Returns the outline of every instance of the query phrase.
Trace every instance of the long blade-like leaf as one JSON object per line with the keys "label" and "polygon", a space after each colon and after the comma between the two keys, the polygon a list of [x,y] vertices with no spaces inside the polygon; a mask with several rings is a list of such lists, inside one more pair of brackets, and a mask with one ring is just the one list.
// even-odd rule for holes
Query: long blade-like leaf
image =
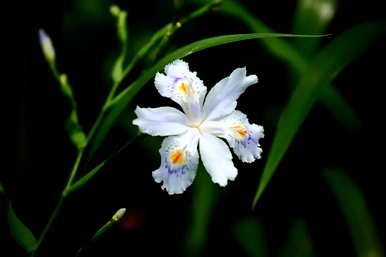
{"label": "long blade-like leaf", "polygon": [[376,256],[380,257],[384,256],[382,248],[377,234],[375,225],[367,207],[365,199],[357,185],[346,174],[339,170],[328,170],[323,175],[324,178],[336,197],[352,237],[353,243],[358,257]]}
{"label": "long blade-like leaf", "polygon": [[310,111],[321,89],[333,80],[344,68],[358,57],[374,43],[374,41],[386,32],[386,22],[369,22],[351,28],[335,39],[322,51],[315,58],[311,64],[307,72],[305,72],[290,99],[282,114],[277,126],[277,130],[261,178],[252,206],[254,207],[266,187],[301,125]]}
{"label": "long blade-like leaf", "polygon": [[285,242],[284,246],[281,250],[278,256],[285,257],[312,257],[317,256],[315,252],[312,245],[312,238],[309,232],[307,225],[305,221],[301,219],[295,221],[289,231],[287,240]]}
{"label": "long blade-like leaf", "polygon": [[112,100],[110,105],[106,106],[109,108],[109,113],[99,128],[91,145],[91,149],[95,149],[98,148],[114,124],[119,115],[133,98],[151,78],[167,64],[176,59],[182,58],[205,49],[217,46],[246,40],[257,39],[283,37],[320,37],[320,35],[300,35],[276,33],[252,33],[250,34],[239,34],[220,36],[205,39],[197,41],[178,49],[177,50],[161,59],[158,63],[146,71],[135,81]]}
{"label": "long blade-like leaf", "polygon": [[[323,104],[330,112],[333,117],[344,124],[347,128],[354,129],[360,127],[360,121],[348,103],[332,85],[327,85],[320,91],[320,99]],[[263,38],[262,42],[272,54],[290,66],[299,75],[303,74],[306,70],[309,64],[304,51],[300,51],[288,42],[280,38]],[[272,33],[274,31],[261,21],[238,1],[230,0],[224,0],[220,9],[219,10],[224,14],[236,18],[242,22],[254,32]],[[317,42],[317,37],[306,41],[302,40],[301,42],[304,46],[309,41],[313,41],[313,46],[308,46],[310,52]],[[313,33],[319,33],[322,31],[322,27],[317,27]],[[331,0],[312,0],[306,2],[319,1],[333,1]],[[326,26],[327,24],[322,25]]]}

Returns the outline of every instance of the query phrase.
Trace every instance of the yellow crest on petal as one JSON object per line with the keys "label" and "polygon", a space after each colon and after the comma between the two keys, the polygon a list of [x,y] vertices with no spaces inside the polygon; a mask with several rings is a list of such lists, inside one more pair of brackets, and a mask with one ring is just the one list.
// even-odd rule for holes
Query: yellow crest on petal
{"label": "yellow crest on petal", "polygon": [[189,84],[185,82],[183,82],[178,85],[178,89],[186,96],[189,95]]}
{"label": "yellow crest on petal", "polygon": [[181,150],[176,150],[175,152],[174,150],[170,156],[170,161],[174,164],[180,164],[185,162],[185,156],[184,152],[180,151]]}

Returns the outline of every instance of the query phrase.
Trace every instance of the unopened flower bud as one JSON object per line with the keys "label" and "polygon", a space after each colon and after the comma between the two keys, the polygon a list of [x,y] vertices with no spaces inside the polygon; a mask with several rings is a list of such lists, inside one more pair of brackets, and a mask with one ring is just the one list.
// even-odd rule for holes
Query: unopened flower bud
{"label": "unopened flower bud", "polygon": [[53,46],[52,42],[50,38],[43,29],[39,29],[39,36],[40,44],[42,48],[43,53],[45,57],[48,62],[52,62],[55,61],[55,50]]}
{"label": "unopened flower bud", "polygon": [[113,215],[112,220],[116,222],[118,222],[122,219],[126,212],[126,208],[122,208],[120,209]]}
{"label": "unopened flower bud", "polygon": [[118,16],[121,10],[120,9],[117,5],[112,5],[110,8],[110,13],[114,16]]}

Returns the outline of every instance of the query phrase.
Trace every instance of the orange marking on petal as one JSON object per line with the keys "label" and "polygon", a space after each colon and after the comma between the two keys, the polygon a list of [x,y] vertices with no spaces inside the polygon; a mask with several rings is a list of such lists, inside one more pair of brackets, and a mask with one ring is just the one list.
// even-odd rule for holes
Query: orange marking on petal
{"label": "orange marking on petal", "polygon": [[170,155],[170,159],[173,164],[180,164],[184,162],[185,161],[184,158],[184,153],[181,151],[177,150],[171,153],[173,154]]}
{"label": "orange marking on petal", "polygon": [[234,132],[234,133],[241,137],[245,137],[248,133],[248,129],[247,131],[243,125],[236,125],[231,127],[236,130]]}
{"label": "orange marking on petal", "polygon": [[239,136],[243,137],[247,135],[248,133],[248,131],[244,129],[239,129],[241,130],[236,130],[236,132]]}

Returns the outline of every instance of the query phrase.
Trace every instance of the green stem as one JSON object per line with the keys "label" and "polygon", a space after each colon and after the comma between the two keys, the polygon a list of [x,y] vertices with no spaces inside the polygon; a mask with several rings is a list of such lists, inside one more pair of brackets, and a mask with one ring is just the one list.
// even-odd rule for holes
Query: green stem
{"label": "green stem", "polygon": [[83,155],[83,151],[79,151],[74,165],[69,177],[68,181],[64,190],[63,193],[64,196],[67,196],[70,188],[77,172],[79,168],[79,165],[81,161]]}
{"label": "green stem", "polygon": [[60,197],[58,202],[55,207],[48,221],[39,237],[37,244],[36,250],[32,253],[32,256],[35,256],[35,254],[38,250],[40,246],[45,239],[47,234],[49,231],[53,223],[57,217],[59,212],[61,209],[65,199],[67,196],[73,180],[79,168],[79,165],[83,155],[83,151],[79,151],[72,170],[70,174],[69,178],[63,191]]}
{"label": "green stem", "polygon": [[115,152],[112,154],[106,159],[100,163],[91,170],[88,172],[74,183],[73,182],[68,190],[68,194],[74,192],[78,190],[87,184],[90,179],[102,168],[108,163],[111,159],[119,154],[143,134],[138,133]]}
{"label": "green stem", "polygon": [[[59,212],[62,207],[65,198],[66,197],[62,194],[54,210],[49,219],[40,236],[37,243],[37,250],[45,238],[52,224],[57,216]],[[34,256],[33,254],[32,256]]]}

